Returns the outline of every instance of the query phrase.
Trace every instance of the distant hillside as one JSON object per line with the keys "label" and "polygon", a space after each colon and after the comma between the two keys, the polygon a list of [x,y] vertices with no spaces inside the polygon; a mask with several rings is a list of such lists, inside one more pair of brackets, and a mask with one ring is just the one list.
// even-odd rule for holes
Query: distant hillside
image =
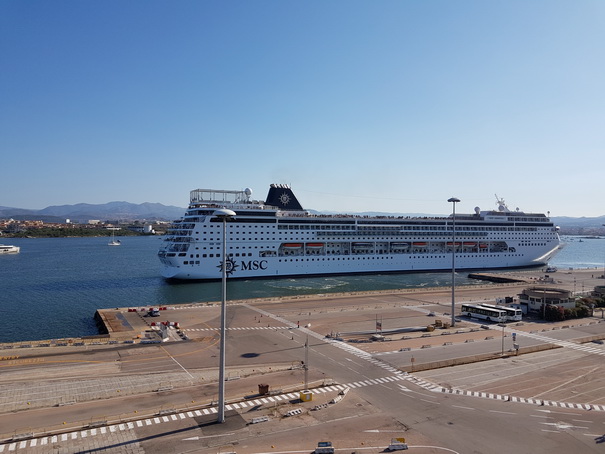
{"label": "distant hillside", "polygon": [[578,218],[570,217],[554,217],[550,218],[558,225],[563,226],[588,227],[602,227],[605,222],[605,216],[598,217],[582,217]]}
{"label": "distant hillside", "polygon": [[40,210],[29,210],[6,207],[0,207],[0,218],[6,219],[11,218],[17,220],[42,220],[46,222],[64,222],[67,218],[74,222],[87,222],[91,220],[110,220],[131,221],[135,220],[166,221],[177,219],[183,216],[185,208],[173,206],[167,206],[157,203],[149,203],[135,204],[127,202],[110,202],[105,204],[90,204],[82,203],[74,205],[51,206]]}
{"label": "distant hillside", "polygon": [[605,216],[601,216],[599,217],[582,217],[578,218],[568,217],[552,217],[553,222],[561,228],[561,233],[569,235],[605,235]]}

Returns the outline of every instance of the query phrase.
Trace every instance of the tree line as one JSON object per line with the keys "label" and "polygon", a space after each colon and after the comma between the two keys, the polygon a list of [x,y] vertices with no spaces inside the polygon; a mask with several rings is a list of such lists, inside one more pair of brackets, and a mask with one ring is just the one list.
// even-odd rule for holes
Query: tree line
{"label": "tree line", "polygon": [[572,319],[583,318],[592,316],[594,308],[605,308],[605,298],[595,297],[584,297],[576,301],[576,308],[565,308],[561,306],[551,305],[546,305],[546,307],[542,307],[542,312],[546,321],[562,321]]}
{"label": "tree line", "polygon": [[[42,227],[38,228],[29,228],[16,232],[12,232],[6,235],[7,237],[20,238],[50,238],[73,237],[91,237],[110,236],[112,232],[104,228],[74,227],[67,228],[65,227]],[[126,229],[125,230],[116,231],[117,236],[139,236],[143,234]]]}

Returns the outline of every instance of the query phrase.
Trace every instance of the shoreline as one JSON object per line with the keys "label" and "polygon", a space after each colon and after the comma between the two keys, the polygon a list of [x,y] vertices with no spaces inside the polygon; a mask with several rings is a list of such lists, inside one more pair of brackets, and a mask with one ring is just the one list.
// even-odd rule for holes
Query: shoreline
{"label": "shoreline", "polygon": [[[95,310],[93,317],[99,332],[93,335],[0,343],[0,350],[56,346],[79,345],[128,342],[132,343],[143,338],[141,333],[152,327],[140,314],[147,312],[151,307],[139,305],[100,309]],[[602,273],[595,277],[595,273],[590,273],[594,268],[559,271],[555,273],[549,273],[549,278],[545,281],[544,273],[537,269],[525,271],[508,271],[500,273],[469,273],[474,275],[473,279],[483,279],[488,283],[469,285],[457,285],[456,288],[460,303],[466,294],[484,293],[495,294],[503,293],[507,290],[519,293],[525,285],[553,285],[573,291],[580,277],[582,285],[589,279],[594,285],[582,293],[592,292],[594,286],[605,284],[601,277]],[[258,304],[281,303],[349,298],[372,297],[390,295],[438,295],[444,297],[451,291],[451,286],[440,286],[438,287],[421,287],[347,292],[325,293],[228,300],[228,304]],[[194,301],[185,303],[169,304],[163,306],[168,310],[180,309],[188,307],[211,307],[220,305],[220,301]],[[141,320],[123,317],[122,312],[139,314]]]}

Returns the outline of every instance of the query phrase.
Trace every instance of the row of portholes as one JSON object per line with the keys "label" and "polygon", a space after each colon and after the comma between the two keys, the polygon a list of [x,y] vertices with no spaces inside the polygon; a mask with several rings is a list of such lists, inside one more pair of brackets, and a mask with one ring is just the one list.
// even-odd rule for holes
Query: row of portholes
{"label": "row of portholes", "polygon": [[[320,258],[313,258],[279,259],[279,262],[294,262],[325,261],[356,260],[389,259],[395,259],[395,256],[384,256],[380,257],[378,256],[358,257],[352,256],[354,257]],[[447,258],[452,256],[450,255],[421,256],[411,255],[411,259],[442,259]],[[483,258],[495,258],[500,255],[492,254],[480,256]],[[476,256],[466,255],[457,255],[457,257],[464,258],[476,258]],[[509,254],[510,257],[515,256],[522,256],[522,254]]]}
{"label": "row of portholes", "polygon": [[279,259],[279,262],[287,262],[322,261],[358,260],[383,259],[393,259],[393,257],[382,257],[371,256],[367,257],[353,257],[339,258],[341,257],[335,258],[320,258],[314,259],[316,258],[296,259]]}

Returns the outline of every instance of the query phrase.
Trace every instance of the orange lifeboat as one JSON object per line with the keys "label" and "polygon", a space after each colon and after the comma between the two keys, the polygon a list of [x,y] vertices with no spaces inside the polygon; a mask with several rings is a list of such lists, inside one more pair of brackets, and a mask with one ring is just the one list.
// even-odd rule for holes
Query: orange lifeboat
{"label": "orange lifeboat", "polygon": [[308,248],[321,248],[325,245],[322,243],[307,243],[306,246]]}
{"label": "orange lifeboat", "polygon": [[415,247],[426,247],[427,245],[427,243],[425,242],[415,242],[411,244]]}
{"label": "orange lifeboat", "polygon": [[301,243],[284,243],[282,246],[283,248],[288,249],[299,249],[303,246],[302,245]]}

